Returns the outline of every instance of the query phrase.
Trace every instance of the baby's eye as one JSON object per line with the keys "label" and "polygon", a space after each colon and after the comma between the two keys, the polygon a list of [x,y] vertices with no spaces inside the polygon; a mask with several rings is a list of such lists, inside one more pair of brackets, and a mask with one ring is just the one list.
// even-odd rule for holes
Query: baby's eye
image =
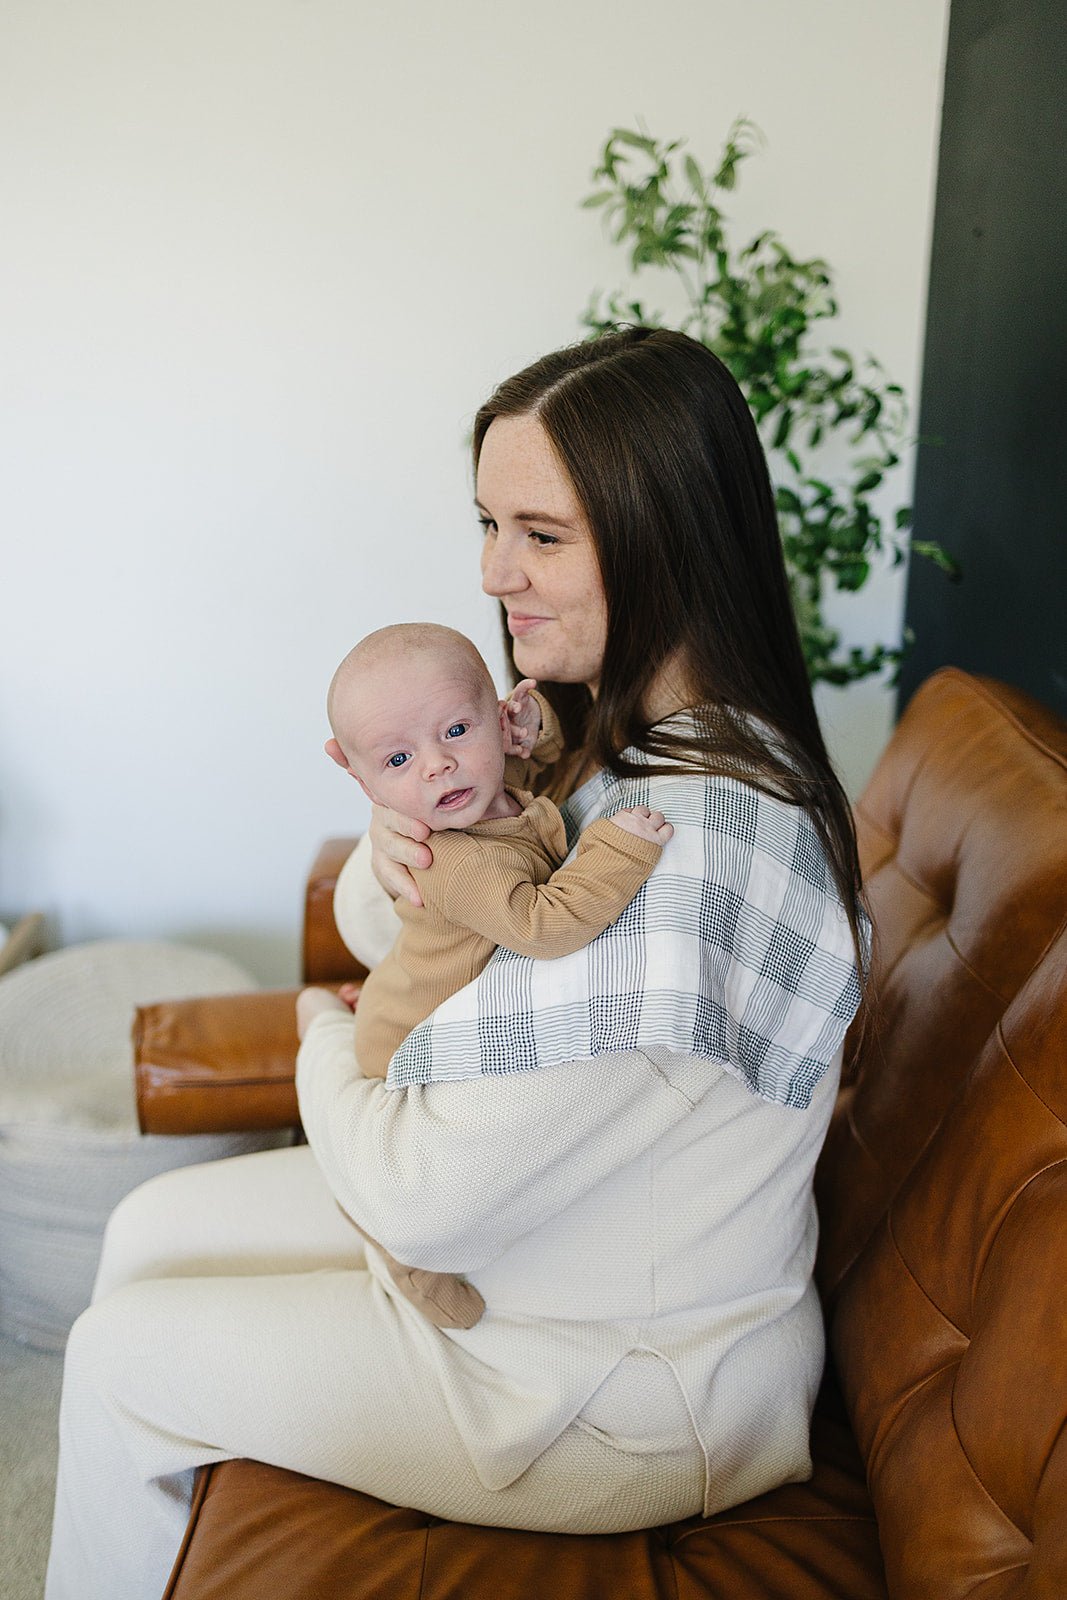
{"label": "baby's eye", "polygon": [[458,722],[449,727],[447,731],[446,737],[451,738],[456,738],[462,736],[469,729],[469,724]]}
{"label": "baby's eye", "polygon": [[403,765],[409,759],[405,753],[399,752],[390,756],[386,762],[389,767],[397,768]]}

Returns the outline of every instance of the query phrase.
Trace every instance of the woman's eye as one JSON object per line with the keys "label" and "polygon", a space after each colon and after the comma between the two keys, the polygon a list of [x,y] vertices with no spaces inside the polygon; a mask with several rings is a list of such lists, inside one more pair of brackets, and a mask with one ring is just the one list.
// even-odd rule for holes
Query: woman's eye
{"label": "woman's eye", "polygon": [[486,516],[479,516],[477,519],[485,535],[491,531],[496,532],[496,525],[494,521]]}
{"label": "woman's eye", "polygon": [[451,738],[457,738],[463,735],[468,730],[469,724],[458,722],[448,728],[446,737]]}
{"label": "woman's eye", "polygon": [[541,547],[546,547],[554,545],[560,541],[554,536],[548,535],[535,530],[530,530],[528,537]]}
{"label": "woman's eye", "polygon": [[401,767],[409,759],[405,753],[395,753],[387,759],[387,766],[394,768]]}

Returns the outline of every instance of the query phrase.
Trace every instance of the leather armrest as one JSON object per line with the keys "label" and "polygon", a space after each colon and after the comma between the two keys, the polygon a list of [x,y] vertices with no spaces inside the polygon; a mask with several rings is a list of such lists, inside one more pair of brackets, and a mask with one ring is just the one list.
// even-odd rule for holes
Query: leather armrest
{"label": "leather armrest", "polygon": [[366,976],[366,969],[359,964],[344,945],[336,928],[333,911],[333,896],[340,871],[358,842],[358,836],[327,839],[320,849],[309,874],[306,890],[303,932],[302,967],[305,982],[312,984],[334,984],[356,980]]}
{"label": "leather armrest", "polygon": [[133,1027],[134,1067],[139,1123],[144,1133],[175,1134],[245,1131],[299,1126],[295,1085],[295,1061],[298,1045],[295,1024],[296,989],[163,1002],[138,1008]]}
{"label": "leather armrest", "polygon": [[[138,1116],[142,1132],[157,1134],[239,1132],[300,1126],[294,1079],[298,1043],[295,1025],[296,989],[163,1002],[138,1008],[133,1027],[134,1067]],[[333,917],[333,896],[338,876],[359,838],[327,839],[320,849],[307,879],[303,940],[304,982],[332,987],[364,978],[367,973],[341,942]]]}

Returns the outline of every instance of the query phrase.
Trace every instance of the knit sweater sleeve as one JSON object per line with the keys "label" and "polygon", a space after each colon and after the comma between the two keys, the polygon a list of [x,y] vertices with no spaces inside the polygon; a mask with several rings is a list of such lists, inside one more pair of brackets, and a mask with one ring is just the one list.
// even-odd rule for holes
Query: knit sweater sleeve
{"label": "knit sweater sleeve", "polygon": [[333,905],[335,922],[343,941],[352,954],[369,969],[373,969],[392,948],[401,926],[392,901],[373,875],[371,839],[368,834],[363,836],[341,870],[334,890]]}
{"label": "knit sweater sleeve", "polygon": [[655,868],[661,854],[661,846],[628,833],[611,821],[597,820],[581,835],[574,860],[556,870],[543,884],[532,882],[529,865],[518,852],[494,861],[490,877],[477,850],[453,854],[436,882],[427,874],[424,896],[432,895],[449,922],[472,930],[492,943],[534,959],[556,958],[583,948],[619,917]]}
{"label": "knit sweater sleeve", "polygon": [[[297,1089],[304,1130],[326,1180],[342,1207],[400,1260],[429,1270],[472,1272],[501,1256],[515,1240],[559,1212],[644,1151],[691,1110],[700,1093],[681,1066],[676,1073],[643,1054],[607,1055],[531,1073],[393,1090],[360,1075],[353,1047],[353,1019],[336,1012],[320,1014],[308,1029],[297,1061]],[[704,1086],[716,1076],[699,1063]]]}

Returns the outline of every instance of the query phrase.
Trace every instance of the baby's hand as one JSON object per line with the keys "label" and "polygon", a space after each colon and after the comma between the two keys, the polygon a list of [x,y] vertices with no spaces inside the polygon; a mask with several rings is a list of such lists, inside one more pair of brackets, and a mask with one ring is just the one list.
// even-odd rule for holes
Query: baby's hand
{"label": "baby's hand", "polygon": [[662,812],[643,806],[639,806],[616,812],[609,820],[628,833],[660,845],[665,845],[673,835],[673,826],[665,820]]}
{"label": "baby's hand", "polygon": [[301,991],[296,1000],[296,1020],[298,1039],[303,1040],[313,1020],[323,1012],[338,1012],[351,1016],[351,1009],[332,992],[318,987],[309,987]]}
{"label": "baby's hand", "polygon": [[536,679],[523,679],[512,691],[508,699],[501,703],[505,715],[504,744],[505,754],[526,758],[531,754],[541,729],[541,710],[529,692],[536,686]]}

